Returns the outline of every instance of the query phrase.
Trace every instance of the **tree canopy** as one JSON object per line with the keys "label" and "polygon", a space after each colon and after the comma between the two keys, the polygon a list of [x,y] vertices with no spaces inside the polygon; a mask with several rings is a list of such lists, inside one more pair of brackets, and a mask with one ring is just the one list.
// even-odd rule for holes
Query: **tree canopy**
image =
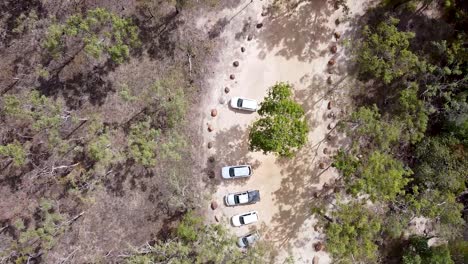
{"label": "tree canopy", "polygon": [[292,95],[291,86],[286,83],[278,83],[269,89],[268,95],[263,101],[259,110],[260,119],[254,122],[249,135],[250,149],[256,151],[262,151],[265,153],[275,153],[280,156],[289,157],[293,156],[295,152],[307,142],[308,127],[306,122],[304,109],[292,99]]}

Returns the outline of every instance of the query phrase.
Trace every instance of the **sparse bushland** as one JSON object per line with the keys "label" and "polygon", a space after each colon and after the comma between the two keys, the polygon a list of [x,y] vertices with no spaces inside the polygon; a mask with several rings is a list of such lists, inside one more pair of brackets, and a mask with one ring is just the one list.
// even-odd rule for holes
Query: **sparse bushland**
{"label": "sparse bushland", "polygon": [[203,219],[195,215],[191,212],[188,212],[179,224],[173,231],[170,237],[163,241],[158,241],[153,245],[147,245],[140,249],[136,249],[134,253],[129,255],[126,259],[126,263],[131,264],[160,262],[163,263],[215,263],[243,263],[247,264],[254,263],[265,263],[269,260],[271,249],[261,241],[256,244],[246,252],[241,251],[236,245],[236,238],[232,236],[226,228],[219,224],[213,224],[207,225],[203,223]]}
{"label": "sparse bushland", "polygon": [[[356,237],[351,240],[370,242],[363,249],[374,249],[365,255],[374,259],[364,261],[398,261],[402,263],[455,263],[451,260],[460,259],[460,253],[452,252],[450,245],[461,243],[463,231],[466,225],[466,201],[468,160],[466,129],[467,125],[466,88],[468,77],[468,62],[466,42],[466,29],[461,29],[467,20],[467,7],[459,1],[444,3],[433,2],[436,6],[440,4],[443,15],[437,21],[449,29],[442,34],[424,24],[427,20],[421,10],[429,8],[425,1],[385,1],[382,5],[370,10],[369,25],[364,26],[359,45],[356,50],[356,60],[359,71],[359,79],[373,86],[362,96],[367,96],[350,116],[341,121],[341,126],[353,142],[348,148],[340,150],[334,158],[333,166],[341,172],[343,183],[337,183],[353,196],[350,201],[338,204],[327,211],[323,208],[317,212],[330,218],[324,223],[327,236],[327,245],[335,260],[342,262],[362,260],[359,253],[349,247],[339,248],[340,240],[335,238],[346,234],[335,229],[333,219],[351,206],[353,210],[360,211],[374,208],[373,220],[381,219],[379,227],[370,240],[367,233],[353,232]],[[429,220],[424,233],[416,233],[419,237],[404,238],[413,232],[409,224],[419,216]],[[418,31],[411,32],[405,24],[410,16],[422,26],[420,30],[433,31],[421,42]],[[428,247],[428,238],[436,238],[443,242],[454,241],[446,245]],[[362,221],[350,221],[349,230],[360,230]],[[357,203],[355,199],[372,201],[364,205]],[[407,2],[415,3],[418,8],[408,8]],[[398,255],[391,251],[390,247],[399,248]],[[455,20],[449,15],[455,13],[459,19]],[[345,223],[337,219],[338,224]]]}
{"label": "sparse bushland", "polygon": [[0,257],[4,260],[8,260],[14,263],[27,263],[32,260],[47,254],[50,249],[52,249],[57,242],[58,238],[66,231],[70,222],[67,222],[63,215],[58,212],[57,206],[54,206],[53,202],[49,200],[41,200],[36,213],[36,220],[31,221],[27,225],[23,219],[16,219],[13,224],[14,232],[18,238],[17,240],[13,240],[8,248],[0,253]]}
{"label": "sparse bushland", "polygon": [[292,157],[296,151],[302,147],[307,141],[308,126],[305,117],[305,113],[302,107],[292,99],[292,89],[290,85],[286,83],[278,83],[270,88],[269,92],[262,103],[258,112],[261,118],[253,123],[249,136],[250,148],[255,151],[262,151],[265,153],[274,153],[280,156],[287,157]]}
{"label": "sparse bushland", "polygon": [[[7,8],[2,8],[1,31],[0,37],[11,44],[1,46],[2,54],[8,54],[2,66],[0,109],[0,189],[1,197],[0,208],[9,208],[0,214],[0,263],[53,263],[65,261],[76,263],[113,262],[131,246],[139,246],[142,240],[151,241],[179,221],[186,211],[193,209],[202,198],[199,174],[193,173],[195,160],[190,143],[197,138],[193,130],[188,129],[187,117],[196,115],[186,110],[198,102],[201,73],[205,71],[204,61],[210,52],[211,44],[204,42],[204,36],[191,25],[182,23],[191,10],[187,7],[196,9],[200,4],[182,5],[183,9],[176,17],[172,16],[174,3],[160,2],[150,18],[140,11],[144,6],[141,0],[131,4],[127,10],[109,7],[119,5],[118,1],[108,1],[105,8],[98,2],[91,6],[84,2],[77,3],[63,2],[60,7],[50,1],[33,1],[26,2],[6,1]],[[43,200],[50,201],[51,207],[36,204]],[[188,54],[191,60],[191,68],[187,63]],[[119,228],[119,237],[112,233]]]}
{"label": "sparse bushland", "polygon": [[47,35],[43,43],[44,47],[55,57],[60,56],[69,45],[78,45],[82,46],[85,52],[98,60],[104,52],[114,63],[121,63],[128,58],[131,48],[135,48],[139,45],[140,41],[138,37],[138,29],[129,19],[125,19],[103,8],[96,8],[87,12],[85,17],[80,14],[70,16],[63,24],[53,24],[49,27]]}

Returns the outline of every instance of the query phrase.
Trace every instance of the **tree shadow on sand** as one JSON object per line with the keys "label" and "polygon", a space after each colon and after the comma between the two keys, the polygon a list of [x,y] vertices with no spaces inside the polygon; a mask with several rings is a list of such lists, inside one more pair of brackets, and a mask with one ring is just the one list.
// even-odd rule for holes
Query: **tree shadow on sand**
{"label": "tree shadow on sand", "polygon": [[333,12],[333,8],[326,1],[320,0],[311,0],[300,4],[292,10],[276,15],[265,21],[268,26],[268,30],[264,30],[259,33],[259,39],[263,49],[271,50],[279,48],[277,55],[283,56],[289,59],[296,56],[301,61],[310,61],[320,55],[319,45],[330,40],[333,30],[327,26],[328,18]]}
{"label": "tree shadow on sand", "polygon": [[[335,149],[342,145],[346,144],[345,138],[339,133],[335,127],[325,130],[324,134],[310,141],[296,153],[295,157],[291,159],[280,159],[276,162],[282,167],[281,174],[285,176],[281,181],[280,189],[274,192],[273,196],[280,211],[272,217],[272,221],[274,225],[272,232],[274,240],[282,245],[287,244],[290,240],[295,238],[306,220],[311,216],[311,209],[315,202],[314,196],[320,196],[323,190],[319,180],[323,177],[331,177],[334,169],[330,167],[333,153],[331,151],[324,155],[324,148]],[[323,78],[317,75],[311,77],[307,75],[301,78],[302,83],[309,83],[306,88],[296,91],[295,98],[304,108],[309,125],[310,130],[317,129],[323,130],[328,124],[337,122],[337,120],[328,116],[329,113],[335,112],[340,109],[335,108],[325,111],[323,115],[316,116],[320,108],[327,108],[327,101],[337,102],[337,90],[339,90],[346,76],[332,84],[327,83]],[[324,167],[319,166],[322,162]]]}

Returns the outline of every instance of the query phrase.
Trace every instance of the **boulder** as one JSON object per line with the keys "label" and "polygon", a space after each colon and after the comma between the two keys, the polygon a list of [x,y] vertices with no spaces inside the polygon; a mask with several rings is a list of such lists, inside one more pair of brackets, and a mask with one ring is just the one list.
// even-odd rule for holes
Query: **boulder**
{"label": "boulder", "polygon": [[327,79],[327,83],[330,84],[334,83],[333,82],[331,77],[330,75]]}
{"label": "boulder", "polygon": [[235,79],[235,75],[233,74],[231,74],[230,77],[231,80],[234,80]]}
{"label": "boulder", "polygon": [[336,62],[335,59],[331,59],[328,61],[328,65],[331,66],[335,65]]}
{"label": "boulder", "polygon": [[333,74],[333,69],[331,68],[329,68],[327,72],[330,74]]}
{"label": "boulder", "polygon": [[218,113],[216,109],[212,109],[211,111],[211,115],[212,117],[216,117]]}
{"label": "boulder", "polygon": [[241,47],[241,52],[245,52],[245,48],[243,47]]}
{"label": "boulder", "polygon": [[314,248],[316,252],[317,251],[318,252],[323,250],[324,248],[324,244],[322,242],[318,242],[314,244]]}
{"label": "boulder", "polygon": [[216,216],[214,217],[216,222],[220,222],[220,219],[218,215],[214,215]]}
{"label": "boulder", "polygon": [[332,53],[336,53],[337,51],[337,47],[338,46],[334,45],[330,48],[330,50]]}
{"label": "boulder", "polygon": [[208,142],[207,146],[209,150],[210,149],[213,147],[213,142]]}
{"label": "boulder", "polygon": [[338,32],[336,32],[335,31],[334,36],[337,40],[341,37],[341,34]]}
{"label": "boulder", "polygon": [[210,132],[214,131],[214,127],[210,124],[209,123],[207,130],[208,128],[208,132]]}
{"label": "boulder", "polygon": [[215,178],[215,172],[211,170],[211,171],[208,172],[208,177],[211,179]]}
{"label": "boulder", "polygon": [[322,163],[319,163],[319,168],[321,169],[325,169],[326,168],[326,164],[324,162],[320,162]]}
{"label": "boulder", "polygon": [[338,25],[342,22],[340,20],[338,17],[335,21],[335,24]]}
{"label": "boulder", "polygon": [[212,201],[211,204],[211,209],[214,210],[218,208],[218,203],[216,201]]}
{"label": "boulder", "polygon": [[208,158],[208,161],[211,163],[215,162],[215,157],[212,156]]}
{"label": "boulder", "polygon": [[335,117],[335,113],[332,111],[328,113],[327,117],[330,118],[334,119]]}
{"label": "boulder", "polygon": [[314,256],[312,263],[315,264],[319,264],[319,257],[318,256]]}
{"label": "boulder", "polygon": [[329,154],[329,152],[328,148],[324,148],[323,150],[323,154]]}
{"label": "boulder", "polygon": [[234,67],[238,67],[239,66],[239,62],[238,61],[234,61],[233,64]]}
{"label": "boulder", "polygon": [[226,87],[225,86],[224,91],[226,94],[230,92],[230,88]]}
{"label": "boulder", "polygon": [[332,109],[332,103],[330,100],[327,105],[327,109],[330,110]]}
{"label": "boulder", "polygon": [[335,124],[333,123],[329,123],[327,127],[329,130],[333,129],[335,126]]}
{"label": "boulder", "polygon": [[253,35],[251,34],[249,34],[247,38],[248,41],[251,41],[253,39]]}
{"label": "boulder", "polygon": [[263,27],[263,23],[258,23],[256,26],[257,29],[259,29]]}

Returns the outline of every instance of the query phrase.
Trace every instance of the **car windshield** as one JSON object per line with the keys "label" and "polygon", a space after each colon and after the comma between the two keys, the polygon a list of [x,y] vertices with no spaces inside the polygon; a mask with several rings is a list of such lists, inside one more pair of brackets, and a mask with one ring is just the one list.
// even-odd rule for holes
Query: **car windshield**
{"label": "car windshield", "polygon": [[238,99],[237,104],[238,107],[242,107],[243,100],[242,99]]}
{"label": "car windshield", "polygon": [[239,195],[235,195],[234,198],[235,203],[238,204],[240,203],[239,199]]}
{"label": "car windshield", "polygon": [[244,217],[242,216],[238,218],[240,219],[239,220],[242,225],[244,225],[245,224],[244,219]]}
{"label": "car windshield", "polygon": [[229,174],[232,178],[233,177],[235,176],[234,172],[234,168],[229,168]]}

